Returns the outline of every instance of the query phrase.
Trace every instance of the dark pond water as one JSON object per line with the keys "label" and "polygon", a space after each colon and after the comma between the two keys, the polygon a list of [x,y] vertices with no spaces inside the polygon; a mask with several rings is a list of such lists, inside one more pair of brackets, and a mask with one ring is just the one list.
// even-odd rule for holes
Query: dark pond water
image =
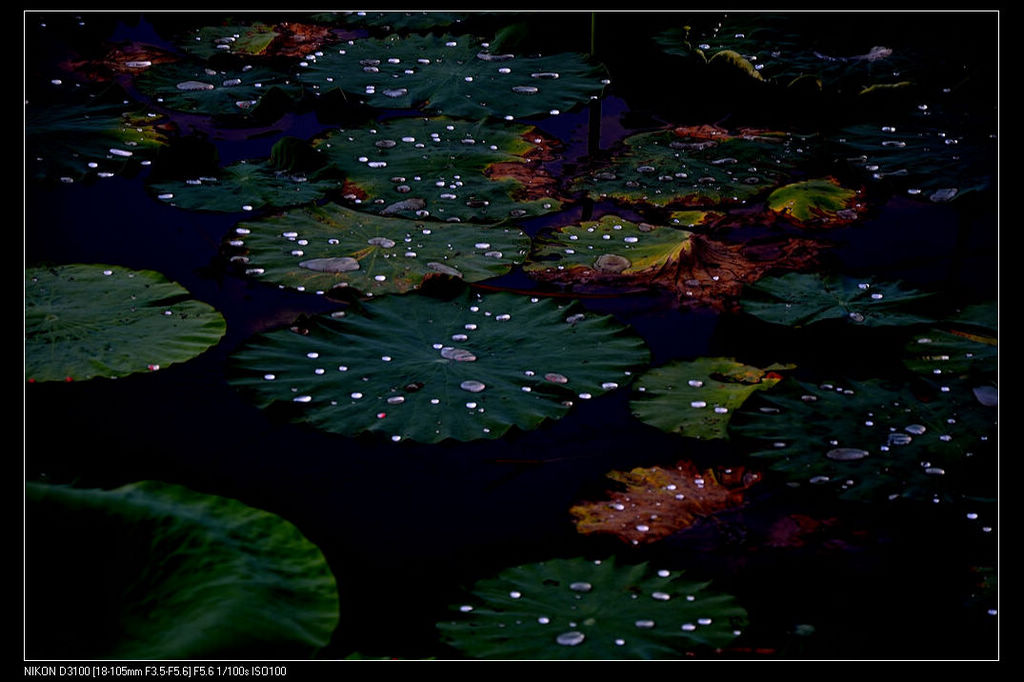
{"label": "dark pond water", "polygon": [[[335,301],[246,279],[226,262],[221,245],[243,214],[185,211],[154,199],[146,189],[148,170],[69,183],[26,178],[25,265],[99,263],[158,271],[225,315],[228,330],[219,344],[190,361],[124,379],[26,385],[24,455],[27,480],[107,488],[151,478],[241,500],[290,521],[322,550],[339,585],[340,619],[330,643],[317,658],[369,657],[458,659],[463,654],[442,644],[435,626],[474,582],[508,567],[562,557],[617,557],[679,568],[734,595],[748,612],[749,624],[729,649],[695,654],[701,659],[990,659],[998,657],[997,592],[978,577],[998,564],[997,445],[993,438],[968,470],[977,494],[950,503],[863,505],[789,486],[770,471],[738,507],[719,513],[659,542],[638,547],[577,532],[567,510],[582,500],[599,499],[609,489],[608,472],[692,461],[700,467],[752,466],[741,444],[725,440],[704,441],[662,432],[632,417],[628,389],[578,403],[565,418],[494,440],[429,444],[343,437],[293,424],[258,409],[226,381],[228,359],[251,335],[291,324],[298,316],[337,310]],[[530,122],[565,144],[547,167],[556,178],[568,177],[633,134],[669,126],[715,124],[815,132],[860,122],[838,105],[799,109],[784,96],[748,103],[728,89],[705,91],[676,76],[679,70],[652,40],[663,27],[683,24],[679,14],[598,14],[596,52],[612,80],[603,100]],[[944,203],[921,199],[896,182],[865,182],[869,208],[855,223],[829,231],[819,269],[904,282],[907,286],[938,292],[951,307],[995,301],[998,293],[998,220],[993,157],[980,165],[994,185]],[[807,379],[900,376],[903,334],[894,330],[800,331],[778,327],[736,312],[667,305],[664,297],[642,294],[585,296],[585,307],[627,323],[646,341],[653,366],[707,356],[733,357],[760,367],[776,362],[794,362]],[[953,135],[991,141],[995,132],[997,14],[825,14],[800,17],[807,42],[826,55],[858,55],[879,44],[913,55],[913,75],[928,96],[953,89],[942,111]],[[26,15],[26,97],[31,105],[60,106],[72,88],[96,87],[64,69],[69,61],[96,59],[111,42],[134,40],[167,47],[183,29],[220,23],[224,17],[186,13],[56,13]],[[308,139],[333,127],[301,108],[260,129],[223,129],[196,117],[216,143],[221,163],[267,156],[283,134]],[[45,567],[29,558],[26,657],[66,658],[48,642],[49,625],[36,614],[46,580],[75,581],[79,556]],[[531,47],[545,53],[590,50],[591,15],[529,15]],[[644,219],[651,211],[585,198],[561,212],[522,223],[528,234],[608,213]],[[828,520],[827,530],[784,547],[765,544],[774,529],[794,518]],[[483,285],[546,294],[554,292],[518,269]],[[873,116],[895,126],[921,112],[900,103]],[[518,15],[486,16],[485,31],[513,24]],[[736,242],[761,233],[749,225],[727,235]],[[355,24],[344,35],[358,40],[376,30]],[[713,24],[720,16],[697,12],[693,25]]]}

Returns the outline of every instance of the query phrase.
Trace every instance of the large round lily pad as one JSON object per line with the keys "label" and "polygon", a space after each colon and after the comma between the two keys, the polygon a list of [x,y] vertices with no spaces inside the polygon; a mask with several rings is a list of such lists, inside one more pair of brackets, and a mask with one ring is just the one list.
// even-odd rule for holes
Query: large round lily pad
{"label": "large round lily pad", "polygon": [[301,82],[313,84],[322,91],[337,88],[361,96],[371,106],[390,109],[420,109],[436,114],[473,120],[489,117],[509,120],[541,116],[568,110],[601,94],[605,86],[601,71],[579,53],[566,53],[541,56],[519,56],[511,54],[491,54],[483,44],[467,36],[410,35],[406,37],[392,35],[383,40],[364,39],[304,60],[305,68],[300,74]]}
{"label": "large round lily pad", "polygon": [[556,183],[539,165],[548,154],[548,140],[532,127],[515,124],[473,123],[444,118],[402,118],[388,121],[372,128],[338,130],[317,141],[316,148],[331,166],[343,172],[348,181],[348,188],[362,210],[409,217],[486,222],[541,215],[557,211],[562,207]]}
{"label": "large round lily pad", "polygon": [[691,361],[679,361],[649,370],[637,379],[635,396],[631,403],[632,413],[642,421],[664,431],[701,439],[727,438],[727,427],[732,415],[755,391],[769,389],[777,384],[783,377],[774,370],[787,369],[792,367],[776,365],[763,369],[744,364],[729,358],[706,357]]}
{"label": "large round lily pad", "polygon": [[607,167],[600,167],[574,180],[574,188],[588,192],[593,197],[609,198],[628,204],[663,206],[722,206],[743,203],[768,190],[788,182],[793,168],[809,156],[808,140],[782,133],[746,130],[733,133],[709,125],[636,134],[625,139],[623,149],[615,154]]}
{"label": "large round lily pad", "polygon": [[246,506],[238,501],[155,481],[144,481],[112,490],[89,489],[34,483],[26,485],[27,597],[31,606],[27,615],[26,650],[32,658],[85,660],[98,659],[292,658],[309,657],[328,642],[338,620],[337,584],[321,552],[291,524],[273,514]]}
{"label": "large round lily pad", "polygon": [[969,387],[956,385],[928,400],[919,399],[908,387],[891,387],[879,381],[811,384],[788,379],[771,391],[762,393],[736,413],[730,425],[730,434],[757,439],[753,456],[770,460],[772,468],[783,473],[792,483],[833,488],[842,498],[869,501],[902,497],[920,500],[951,498],[971,484],[957,475],[966,465],[965,459],[985,446],[985,441],[995,435],[995,413],[979,406]]}
{"label": "large round lily pad", "polygon": [[455,618],[437,624],[446,642],[469,657],[483,659],[588,659],[592,660],[682,658],[688,653],[704,653],[732,642],[746,624],[747,613],[732,596],[710,589],[710,583],[686,579],[684,571],[654,570],[647,564],[616,564],[614,559],[595,561],[579,558],[551,560],[507,569],[494,578],[479,581],[472,587],[472,599],[454,608]]}
{"label": "large round lily pad", "polygon": [[30,268],[25,271],[25,363],[26,378],[31,381],[81,380],[97,377],[119,377],[190,360],[218,342],[225,332],[225,318],[208,304],[192,299],[184,288],[156,272],[93,264],[74,264],[48,268]]}
{"label": "large round lily pad", "polygon": [[305,208],[238,225],[230,245],[243,253],[234,257],[244,261],[247,273],[260,279],[306,291],[322,293],[336,287],[348,287],[365,294],[403,293],[418,287],[426,277],[439,275],[455,276],[470,283],[508,273],[514,263],[520,262],[529,246],[529,238],[518,228],[489,227],[465,223],[429,223],[357,212],[335,204]]}
{"label": "large round lily pad", "polygon": [[404,439],[434,443],[450,438],[461,441],[500,437],[513,427],[528,430],[566,414],[574,402],[599,396],[629,381],[631,372],[648,361],[648,350],[641,339],[610,317],[587,312],[578,304],[563,305],[550,299],[530,298],[506,293],[480,294],[467,291],[448,302],[420,295],[381,298],[366,305],[365,312],[314,318],[297,331],[281,330],[257,336],[234,355],[229,380],[263,406],[293,404],[292,417],[320,429],[346,435],[377,431],[397,441]]}
{"label": "large round lily pad", "polygon": [[863,326],[901,326],[931,322],[935,318],[915,308],[921,301],[931,297],[932,293],[906,289],[896,282],[875,281],[871,278],[855,278],[833,274],[789,273],[781,276],[763,278],[747,287],[740,303],[744,311],[768,322],[795,327],[803,327],[828,320],[844,320],[851,324]]}

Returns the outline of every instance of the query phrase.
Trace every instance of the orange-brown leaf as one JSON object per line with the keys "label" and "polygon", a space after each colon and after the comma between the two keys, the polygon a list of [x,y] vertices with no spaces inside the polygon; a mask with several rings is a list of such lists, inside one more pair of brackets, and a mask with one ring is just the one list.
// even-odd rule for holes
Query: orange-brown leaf
{"label": "orange-brown leaf", "polygon": [[681,461],[672,469],[657,467],[637,468],[627,472],[615,471],[608,473],[609,478],[624,485],[625,490],[610,493],[608,500],[582,503],[569,509],[581,534],[608,533],[632,544],[650,543],[691,527],[700,519],[743,505],[745,491],[760,479],[760,474],[740,467],[722,470],[708,469],[701,472],[691,462]]}

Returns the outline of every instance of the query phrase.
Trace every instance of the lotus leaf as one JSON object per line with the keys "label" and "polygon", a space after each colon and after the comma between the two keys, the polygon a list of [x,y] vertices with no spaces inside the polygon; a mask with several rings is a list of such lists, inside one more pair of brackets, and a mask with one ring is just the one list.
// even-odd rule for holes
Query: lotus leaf
{"label": "lotus leaf", "polygon": [[902,497],[918,500],[942,499],[955,495],[967,482],[957,475],[965,466],[965,460],[995,432],[994,417],[977,409],[974,397],[966,387],[942,392],[929,401],[919,399],[909,389],[899,386],[891,388],[878,381],[811,384],[788,379],[771,391],[759,394],[756,408],[751,400],[734,416],[729,433],[757,439],[758,446],[751,456],[772,460],[772,468],[781,472],[793,483],[833,488],[844,499],[867,501]]}
{"label": "lotus leaf", "polygon": [[182,42],[181,47],[190,54],[205,60],[217,54],[230,54],[245,57],[274,56],[283,57],[296,57],[315,52],[334,39],[329,28],[320,25],[292,22],[282,22],[272,25],[256,22],[244,25],[207,26],[195,30]]}
{"label": "lotus leaf", "polygon": [[522,259],[530,244],[529,238],[518,228],[488,227],[466,223],[427,223],[357,212],[335,204],[298,209],[261,220],[239,223],[230,245],[245,250],[235,258],[244,261],[247,273],[260,279],[306,291],[324,292],[336,287],[348,287],[367,295],[406,292],[419,286],[426,277],[448,274],[470,282],[503,275]]}
{"label": "lotus leaf", "polygon": [[224,318],[208,304],[191,299],[184,288],[153,271],[127,269],[122,267],[86,264],[73,264],[49,268],[28,268],[25,272],[25,374],[29,381],[75,381],[101,377],[115,378],[190,360],[219,342],[226,329]]}
{"label": "lotus leaf", "polygon": [[803,267],[814,260],[822,248],[818,242],[793,238],[734,244],[720,242],[703,235],[648,223],[635,223],[613,215],[605,215],[600,220],[565,226],[537,238],[535,252],[524,268],[534,279],[566,285],[575,289],[614,287],[621,290],[650,290],[666,292],[680,305],[705,306],[715,308],[732,307],[745,283],[754,282],[771,269]]}
{"label": "lotus leaf", "polygon": [[489,53],[484,45],[468,37],[426,35],[392,36],[382,40],[365,39],[305,61],[306,66],[300,75],[302,82],[312,84],[321,91],[337,88],[362,96],[372,106],[389,109],[408,109],[419,108],[430,113],[473,120],[490,117],[508,120],[537,117],[568,110],[601,95],[605,86],[600,69],[588,63],[584,55],[572,53],[533,57]]}
{"label": "lotus leaf", "polygon": [[701,439],[728,438],[727,427],[734,410],[740,407],[755,391],[769,389],[779,382],[783,377],[774,370],[792,369],[792,366],[775,365],[762,369],[740,363],[730,358],[700,358],[693,361],[679,361],[649,370],[637,379],[637,392],[631,404],[632,413],[642,421],[664,431]]}
{"label": "lotus leaf", "polygon": [[525,430],[538,427],[544,420],[564,416],[575,401],[598,396],[627,382],[632,371],[648,361],[648,352],[642,340],[610,317],[585,312],[577,302],[565,306],[550,299],[529,298],[502,292],[484,295],[467,291],[448,302],[422,295],[388,297],[366,304],[364,313],[315,317],[296,332],[283,330],[257,336],[233,357],[231,383],[253,396],[260,406],[294,404],[294,418],[326,431],[347,435],[378,431],[397,441],[405,439],[433,443],[449,438],[461,441],[498,438],[515,426]]}
{"label": "lotus leaf", "polygon": [[524,268],[528,271],[553,275],[561,271],[584,269],[600,274],[629,276],[676,267],[678,261],[688,259],[692,251],[691,232],[625,220],[615,215],[605,215],[600,220],[562,227],[546,238],[537,238],[538,245],[529,264]]}
{"label": "lotus leaf", "polygon": [[552,560],[509,568],[494,578],[481,580],[473,586],[471,602],[459,606],[455,618],[437,624],[446,642],[469,657],[480,659],[643,659],[680,658],[689,653],[704,653],[732,642],[746,624],[747,613],[730,595],[710,589],[710,583],[688,580],[683,571],[653,570],[646,564],[616,564],[614,558],[596,561],[576,558]]}
{"label": "lotus leaf", "polygon": [[931,294],[902,288],[899,283],[875,281],[871,278],[857,279],[835,274],[824,275],[799,273],[790,273],[777,277],[766,277],[749,286],[741,301],[742,310],[767,322],[795,327],[804,327],[827,320],[845,320],[851,324],[871,327],[911,325],[932,322],[935,318],[913,312],[913,304],[928,298]]}
{"label": "lotus leaf", "polygon": [[470,123],[447,119],[402,118],[392,120],[370,129],[341,130],[329,134],[315,145],[331,166],[343,172],[350,182],[352,195],[364,210],[408,217],[490,222],[552,213],[562,208],[555,181],[540,167],[540,162],[550,154],[549,141],[533,128],[516,124],[497,125],[484,122]]}
{"label": "lotus leaf", "polygon": [[[276,659],[308,657],[327,644],[339,618],[337,584],[321,552],[291,524],[273,514],[250,507],[238,501],[156,481],[142,481],[111,490],[87,489],[37,483],[26,484],[27,564],[27,592],[35,608],[28,613],[26,651],[36,659],[148,659],[243,658]],[[76,557],[70,569],[68,556]]]}
{"label": "lotus leaf", "polygon": [[613,471],[607,477],[625,486],[625,491],[611,493],[608,500],[582,503],[569,509],[581,534],[610,534],[625,542],[635,545],[655,542],[692,526],[701,519],[742,505],[745,491],[760,480],[760,474],[739,468],[700,471],[690,462],[682,461],[673,468],[652,467],[637,468],[627,472]]}
{"label": "lotus leaf", "polygon": [[875,183],[884,183],[905,191],[907,195],[940,203],[949,202],[970,192],[983,190],[994,185],[992,173],[996,151],[994,139],[979,141],[942,130],[922,127],[899,128],[864,124],[841,129],[837,138],[839,151],[853,167],[859,169],[866,178]]}
{"label": "lotus leaf", "polygon": [[26,107],[26,135],[25,142],[29,173],[37,180],[49,179],[70,182],[78,181],[89,175],[108,176],[149,163],[166,141],[158,126],[163,121],[158,117],[125,110],[122,105],[98,105],[94,104],[44,108]]}
{"label": "lotus leaf", "polygon": [[790,171],[809,155],[808,140],[786,134],[758,131],[743,131],[711,137],[694,135],[689,128],[636,134],[624,139],[624,148],[613,157],[609,167],[599,168],[575,180],[574,188],[587,191],[592,197],[607,197],[624,203],[660,206],[721,206],[744,203],[769,189],[790,181]]}
{"label": "lotus leaf", "polygon": [[435,11],[394,11],[378,12],[354,11],[352,12],[335,13],[331,15],[317,15],[325,21],[335,22],[341,20],[349,24],[379,28],[397,33],[424,31],[460,23],[466,19],[466,13]]}
{"label": "lotus leaf", "polygon": [[893,73],[904,72],[911,62],[901,51],[860,41],[861,47],[858,54],[826,54],[821,46],[830,42],[847,42],[850,29],[844,21],[836,21],[834,33],[817,21],[812,32],[798,13],[760,13],[754,14],[731,14],[711,23],[692,21],[690,26],[670,28],[655,36],[655,40],[666,53],[687,57],[697,54],[704,56],[728,51],[737,52],[753,63],[761,78],[787,85],[802,76],[816,77],[827,89],[850,88],[851,83],[891,83],[897,76]]}
{"label": "lotus leaf", "polygon": [[829,227],[853,222],[865,208],[857,191],[842,187],[836,179],[830,177],[793,183],[777,189],[768,196],[767,202],[770,209],[801,226]]}
{"label": "lotus leaf", "polygon": [[136,79],[136,84],[141,92],[155,99],[157,103],[175,111],[215,116],[245,115],[256,110],[259,104],[270,92],[277,91],[290,100],[298,100],[302,95],[302,86],[292,82],[286,74],[264,67],[247,65],[229,68],[214,68],[202,62],[181,62],[154,65]]}
{"label": "lotus leaf", "polygon": [[940,326],[915,335],[906,348],[904,363],[911,370],[945,382],[954,377],[982,379],[996,375],[998,368],[998,333],[997,312],[995,304],[980,304],[967,307],[957,315],[942,322]]}
{"label": "lotus leaf", "polygon": [[224,212],[230,213],[275,208],[287,208],[313,203],[329,193],[343,187],[342,181],[327,174],[308,173],[301,171],[279,170],[267,161],[243,161],[223,167],[217,176],[203,176],[174,181],[168,180],[149,184],[150,191],[160,200],[186,210]]}

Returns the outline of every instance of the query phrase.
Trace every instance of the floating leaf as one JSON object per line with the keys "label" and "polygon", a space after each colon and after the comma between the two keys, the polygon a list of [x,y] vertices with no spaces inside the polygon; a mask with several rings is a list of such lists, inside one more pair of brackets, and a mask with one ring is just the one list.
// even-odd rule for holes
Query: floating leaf
{"label": "floating leaf", "polygon": [[626,382],[631,371],[649,359],[642,340],[610,317],[585,312],[576,302],[565,307],[549,299],[528,298],[505,293],[482,295],[467,291],[449,302],[418,295],[382,298],[365,305],[365,313],[315,317],[296,332],[284,330],[257,336],[233,357],[231,383],[253,396],[260,406],[293,404],[293,418],[330,432],[353,436],[366,431],[381,432],[392,438],[434,443],[450,438],[461,441],[500,437],[514,426],[526,430],[538,427],[544,420],[564,416],[574,401],[599,396]]}
{"label": "floating leaf", "polygon": [[723,214],[711,211],[691,210],[682,210],[680,211],[672,211],[669,217],[670,222],[674,227],[690,228],[709,224],[722,217]]}
{"label": "floating leaf", "polygon": [[[26,484],[27,599],[30,606],[26,635],[27,652],[34,658],[90,660],[101,659],[285,658],[308,657],[328,642],[338,620],[337,584],[321,552],[290,523],[237,501],[155,481],[143,481],[112,490],[84,489],[35,483]],[[68,570],[68,555],[75,555],[74,570]]]}
{"label": "floating leaf", "polygon": [[831,487],[844,498],[859,500],[881,500],[899,497],[924,500],[954,494],[958,486],[967,484],[956,475],[965,467],[964,457],[982,445],[995,430],[994,417],[979,409],[967,389],[940,394],[930,401],[921,400],[905,387],[890,388],[879,382],[824,383],[818,386],[790,380],[758,396],[758,408],[750,402],[734,415],[729,434],[757,439],[759,448],[751,456],[772,460],[772,468],[784,473],[794,483]]}
{"label": "floating leaf", "polygon": [[335,287],[348,287],[365,294],[403,293],[418,287],[426,277],[440,274],[454,276],[469,282],[482,280],[508,273],[513,264],[521,261],[530,244],[529,238],[518,228],[485,227],[468,223],[425,223],[357,212],[335,204],[305,208],[238,225],[230,245],[243,251],[234,258],[245,263],[246,272],[263,280],[305,291],[325,292]]}
{"label": "floating leaf", "polygon": [[255,111],[260,102],[272,92],[290,100],[298,100],[302,94],[302,87],[291,82],[286,74],[263,67],[251,67],[213,68],[202,62],[181,62],[177,63],[153,65],[135,80],[139,90],[167,108],[182,112],[209,115],[242,115]]}
{"label": "floating leaf", "polygon": [[849,42],[850,30],[848,24],[842,21],[830,26],[814,20],[813,27],[799,14],[758,12],[723,15],[710,22],[693,17],[684,17],[688,24],[685,28],[673,27],[655,36],[654,40],[667,53],[686,57],[696,53],[713,56],[725,52],[739,53],[753,63],[761,78],[787,85],[801,76],[814,76],[828,89],[847,89],[856,83],[891,83],[898,77],[894,74],[906,69],[910,63],[908,56],[889,47],[860,42],[861,47],[858,51],[829,54],[823,51],[822,45]]}
{"label": "floating leaf", "polygon": [[638,392],[631,403],[632,412],[640,420],[664,431],[701,439],[727,438],[727,426],[734,410],[741,406],[755,391],[772,388],[783,377],[773,370],[788,369],[793,367],[774,365],[764,370],[726,358],[700,358],[694,361],[679,361],[649,370],[638,379]]}
{"label": "floating leaf", "polygon": [[267,161],[242,161],[225,167],[215,176],[203,176],[174,181],[168,180],[149,184],[149,189],[160,200],[186,210],[225,212],[249,211],[272,208],[286,208],[313,203],[332,191],[341,189],[344,183],[328,174],[322,175],[300,171],[279,170]]}
{"label": "floating leaf", "polygon": [[245,25],[207,26],[196,29],[181,41],[181,47],[194,56],[206,59],[218,54],[229,54],[250,57],[272,56],[279,57],[299,57],[316,51],[334,39],[329,28],[315,24],[292,22],[282,22],[272,25],[255,22]]}
{"label": "floating leaf", "polygon": [[705,134],[695,135],[692,128],[636,134],[625,139],[623,150],[613,156],[610,167],[598,168],[573,182],[575,189],[587,191],[592,197],[606,197],[629,204],[644,204],[656,206],[721,206],[746,202],[766,190],[789,181],[791,169],[808,156],[807,141],[790,135],[760,131],[740,131],[734,135],[725,133],[712,137]]}
{"label": "floating leaf", "polygon": [[913,371],[943,381],[956,377],[978,380],[994,376],[998,369],[998,326],[996,305],[992,303],[969,306],[954,317],[943,321],[940,326],[917,334],[906,346],[904,364]]}
{"label": "floating leaf", "polygon": [[102,177],[124,172],[150,162],[167,142],[159,127],[163,119],[125,110],[122,105],[71,105],[41,109],[26,106],[26,153],[29,173],[37,180],[47,179],[68,182],[78,181],[88,176]]}
{"label": "floating leaf", "polygon": [[796,273],[790,273],[777,277],[766,277],[749,286],[741,301],[742,310],[768,322],[795,327],[803,327],[826,320],[845,320],[852,324],[864,326],[900,326],[931,322],[935,318],[914,313],[908,308],[932,294],[903,289],[898,283],[876,282],[872,278],[856,279],[834,274],[827,275]]}
{"label": "floating leaf", "polygon": [[570,511],[581,534],[610,534],[625,542],[636,545],[655,542],[692,526],[701,519],[742,505],[745,491],[760,480],[760,474],[740,468],[700,471],[690,462],[682,461],[670,469],[660,467],[636,468],[628,472],[612,471],[607,477],[625,486],[624,492],[612,492],[607,500],[583,503],[572,507]]}
{"label": "floating leaf", "polygon": [[427,35],[391,36],[383,40],[365,39],[308,60],[300,76],[303,82],[313,84],[321,90],[337,88],[361,95],[372,106],[390,109],[421,109],[436,114],[474,120],[489,117],[509,120],[545,116],[552,112],[567,111],[601,94],[604,87],[599,69],[589,63],[583,54],[567,53],[536,57],[490,54],[484,45],[469,37]]}
{"label": "floating leaf", "polygon": [[205,303],[191,299],[185,289],[156,272],[101,265],[74,264],[50,268],[28,268],[25,272],[25,374],[30,381],[84,380],[96,377],[118,377],[151,370],[192,359],[217,343],[225,332],[225,322],[221,314]]}
{"label": "floating leaf", "polygon": [[855,220],[865,208],[857,191],[842,187],[836,179],[830,177],[789,184],[772,192],[767,199],[768,207],[773,211],[802,226],[828,227],[847,224]]}
{"label": "floating leaf", "polygon": [[552,142],[530,126],[463,122],[450,119],[403,118],[390,120],[371,129],[340,130],[329,134],[315,146],[331,166],[344,173],[351,185],[350,191],[362,210],[409,217],[488,222],[541,215],[558,211],[561,207],[556,182],[539,166],[549,155]]}
{"label": "floating leaf", "polygon": [[180,56],[149,44],[134,42],[125,42],[110,46],[103,55],[93,58],[72,58],[63,64],[68,69],[90,81],[106,83],[117,79],[119,75],[134,76],[140,74],[153,65],[177,61]]}
{"label": "floating leaf", "polygon": [[688,231],[625,220],[615,215],[605,215],[600,220],[565,226],[537,238],[535,251],[524,268],[533,278],[579,289],[612,287],[623,290],[646,289],[668,292],[679,305],[697,305],[723,308],[733,305],[745,283],[753,282],[770,270],[805,266],[816,258],[822,246],[816,242],[801,239],[763,240],[756,243],[727,244]]}
{"label": "floating leaf", "polygon": [[707,582],[687,580],[683,571],[651,570],[646,563],[637,565],[617,565],[613,558],[594,562],[578,558],[553,560],[509,568],[494,578],[482,580],[473,585],[471,602],[458,607],[455,619],[437,624],[446,642],[473,659],[636,659],[681,658],[688,652],[706,652],[730,643],[746,624],[747,613],[730,595],[714,591]]}
{"label": "floating leaf", "polygon": [[942,130],[920,127],[899,128],[866,124],[843,128],[837,136],[839,151],[852,166],[859,169],[870,181],[890,184],[910,196],[938,203],[946,203],[970,192],[983,190],[994,185],[996,149],[994,135],[987,140],[977,140]]}
{"label": "floating leaf", "polygon": [[411,31],[424,31],[444,27],[463,22],[468,15],[464,13],[435,11],[431,11],[379,12],[357,11],[326,13],[313,16],[320,20],[332,22],[343,22],[354,25],[385,29],[397,33],[403,33]]}

